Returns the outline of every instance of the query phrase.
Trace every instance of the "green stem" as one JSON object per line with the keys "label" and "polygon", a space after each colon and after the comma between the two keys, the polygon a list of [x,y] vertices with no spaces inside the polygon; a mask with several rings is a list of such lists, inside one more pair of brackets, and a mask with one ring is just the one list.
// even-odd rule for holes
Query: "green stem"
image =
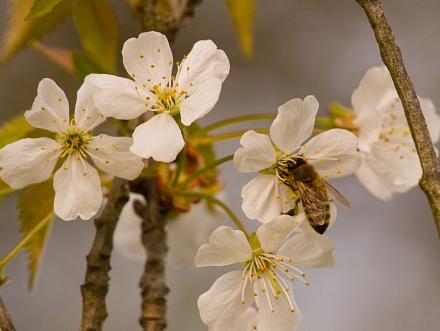
{"label": "green stem", "polygon": [[204,132],[209,132],[226,126],[244,122],[253,121],[268,120],[272,120],[275,118],[276,114],[268,113],[263,113],[261,114],[256,114],[244,115],[221,120],[210,125],[206,127],[201,131]]}
{"label": "green stem", "polygon": [[259,133],[269,134],[269,129],[265,128],[258,128],[256,129],[244,129],[226,133],[211,136],[203,137],[198,137],[194,139],[194,145],[199,145],[210,144],[221,141],[240,137],[246,132],[250,130],[253,130]]}
{"label": "green stem", "polygon": [[184,167],[186,156],[186,148],[184,147],[178,156],[177,161],[176,167],[172,184],[172,186],[176,186],[178,182],[180,176]]}
{"label": "green stem", "polygon": [[18,244],[7,253],[5,257],[3,257],[0,261],[0,281],[3,277],[3,269],[20,251],[33,237],[48,224],[53,220],[54,214],[50,213],[27,234]]}
{"label": "green stem", "polygon": [[191,197],[199,199],[205,199],[205,200],[214,204],[220,207],[225,211],[240,231],[241,230],[249,239],[249,234],[239,219],[227,205],[222,201],[216,198],[211,195],[201,192],[187,192],[183,191],[185,192],[173,192],[177,195],[188,197]]}
{"label": "green stem", "polygon": [[197,178],[203,174],[204,173],[219,165],[229,161],[233,159],[233,154],[231,154],[215,161],[209,164],[195,172],[186,178],[184,182],[182,183],[182,187],[186,187],[191,181]]}

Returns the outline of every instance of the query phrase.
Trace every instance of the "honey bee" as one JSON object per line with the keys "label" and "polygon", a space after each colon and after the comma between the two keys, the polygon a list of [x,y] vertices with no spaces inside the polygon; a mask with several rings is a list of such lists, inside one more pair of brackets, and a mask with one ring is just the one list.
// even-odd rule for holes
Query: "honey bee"
{"label": "honey bee", "polygon": [[317,172],[312,165],[308,164],[305,160],[300,158],[287,161],[287,167],[279,168],[279,172],[284,184],[294,191],[299,193],[299,197],[295,202],[295,208],[286,213],[290,215],[294,215],[298,213],[298,203],[301,201],[307,218],[310,224],[318,234],[323,234],[329,225],[330,215],[330,203],[333,199],[337,200],[344,206],[349,209],[350,205],[346,198],[324,179]]}

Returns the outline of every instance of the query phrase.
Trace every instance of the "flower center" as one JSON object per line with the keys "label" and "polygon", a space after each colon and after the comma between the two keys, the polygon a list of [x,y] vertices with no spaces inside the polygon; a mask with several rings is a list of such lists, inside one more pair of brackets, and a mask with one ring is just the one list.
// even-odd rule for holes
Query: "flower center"
{"label": "flower center", "polygon": [[288,257],[262,252],[253,255],[253,258],[247,262],[243,271],[242,276],[243,283],[242,290],[242,303],[245,304],[245,291],[248,285],[253,287],[253,294],[257,310],[260,309],[261,300],[265,300],[273,313],[275,312],[273,304],[273,300],[278,300],[282,295],[288,302],[292,313],[295,311],[293,303],[288,293],[290,289],[289,283],[297,279],[301,281],[308,286],[309,284],[304,277],[306,275],[300,270],[293,266],[293,260]]}
{"label": "flower center", "polygon": [[92,137],[89,133],[85,133],[76,126],[74,120],[72,120],[70,125],[66,132],[60,133],[56,136],[57,141],[61,143],[63,151],[64,151],[62,157],[66,155],[70,155],[75,152],[81,155],[79,156],[86,157],[86,146],[90,141]]}
{"label": "flower center", "polygon": [[156,95],[156,102],[152,107],[154,111],[170,113],[170,115],[175,115],[179,113],[180,109],[180,103],[186,98],[187,92],[186,90],[182,90],[178,91],[172,84],[169,86],[162,88],[158,85],[153,86],[152,92]]}

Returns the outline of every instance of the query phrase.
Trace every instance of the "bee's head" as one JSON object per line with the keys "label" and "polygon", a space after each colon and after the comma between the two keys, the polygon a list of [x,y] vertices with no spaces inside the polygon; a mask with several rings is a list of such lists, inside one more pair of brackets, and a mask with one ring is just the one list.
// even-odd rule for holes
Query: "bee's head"
{"label": "bee's head", "polygon": [[306,164],[306,161],[302,158],[294,158],[296,159],[289,160],[287,163],[287,167],[289,171],[297,168],[302,165]]}

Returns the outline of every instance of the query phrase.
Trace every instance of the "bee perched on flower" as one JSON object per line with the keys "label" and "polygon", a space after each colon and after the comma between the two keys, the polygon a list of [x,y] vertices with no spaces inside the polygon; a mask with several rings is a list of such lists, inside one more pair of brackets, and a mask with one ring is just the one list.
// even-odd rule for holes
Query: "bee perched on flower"
{"label": "bee perched on flower", "polygon": [[[386,66],[370,68],[362,79],[358,88],[352,93],[352,104],[355,116],[354,122],[355,128],[359,135],[359,147],[362,158],[361,166],[356,172],[357,178],[372,194],[381,199],[386,200],[391,199],[395,192],[403,193],[416,186],[422,174],[420,163],[404,112],[403,107],[393,83],[390,73]],[[440,134],[440,119],[431,100],[424,98],[419,98],[422,111],[433,143],[438,142]]]}
{"label": "bee perched on flower", "polygon": [[328,226],[330,217],[331,197],[341,201],[345,206],[349,203],[325,180],[349,175],[356,171],[360,163],[360,156],[357,150],[357,137],[351,132],[341,129],[332,129],[317,135],[305,142],[312,134],[315,120],[319,105],[315,97],[309,96],[304,99],[292,99],[278,108],[278,114],[270,128],[270,136],[249,131],[242,136],[240,142],[242,146],[234,153],[234,163],[239,172],[260,172],[257,176],[243,187],[241,195],[243,199],[242,207],[247,217],[267,223],[282,213],[298,213],[299,204],[301,203],[308,219],[317,232],[323,233]]}
{"label": "bee perched on flower", "polygon": [[256,232],[248,238],[242,231],[223,226],[214,231],[209,239],[209,243],[201,246],[195,258],[196,267],[213,266],[223,266],[238,263],[243,263],[243,270],[229,272],[218,278],[211,288],[200,296],[198,300],[198,305],[202,321],[213,331],[233,331],[250,330],[249,325],[259,330],[293,331],[300,325],[302,319],[301,314],[294,300],[291,282],[297,280],[309,285],[301,268],[330,267],[334,265],[333,244],[327,236],[317,234],[304,219],[304,213],[294,217],[283,215],[279,216],[270,222],[261,225]]}
{"label": "bee perched on flower", "polygon": [[133,134],[133,145],[129,148],[133,153],[145,158],[151,157],[158,161],[169,162],[173,161],[184,146],[184,140],[180,127],[190,125],[196,120],[207,114],[214,106],[218,100],[223,82],[229,72],[229,61],[225,53],[209,40],[198,41],[188,55],[177,66],[177,72],[172,76],[173,62],[173,56],[167,39],[163,34],[153,31],[140,34],[138,38],[131,38],[125,42],[122,52],[124,66],[132,79],[128,79],[110,75],[99,75],[96,81],[97,86],[94,97],[98,109],[107,116],[125,120],[134,119],[147,112],[153,112],[154,116],[137,127]]}
{"label": "bee perched on flower", "polygon": [[35,127],[56,133],[55,140],[47,137],[21,139],[4,147],[0,151],[0,177],[10,186],[15,189],[20,189],[31,184],[38,183],[49,179],[59,161],[64,160],[53,176],[53,184],[55,192],[54,208],[55,214],[64,220],[72,220],[78,218],[89,219],[97,213],[102,203],[102,195],[100,179],[98,172],[88,161],[92,160],[96,166],[108,174],[131,180],[137,177],[142,170],[144,165],[142,159],[128,151],[132,141],[129,137],[114,137],[103,134],[94,137],[90,131],[105,121],[105,116],[96,109],[92,99],[94,75],[88,75],[78,91],[74,117],[69,121],[69,106],[66,96],[53,80],[45,78],[39,83],[37,95],[31,109],[25,112],[25,117],[29,123]]}

